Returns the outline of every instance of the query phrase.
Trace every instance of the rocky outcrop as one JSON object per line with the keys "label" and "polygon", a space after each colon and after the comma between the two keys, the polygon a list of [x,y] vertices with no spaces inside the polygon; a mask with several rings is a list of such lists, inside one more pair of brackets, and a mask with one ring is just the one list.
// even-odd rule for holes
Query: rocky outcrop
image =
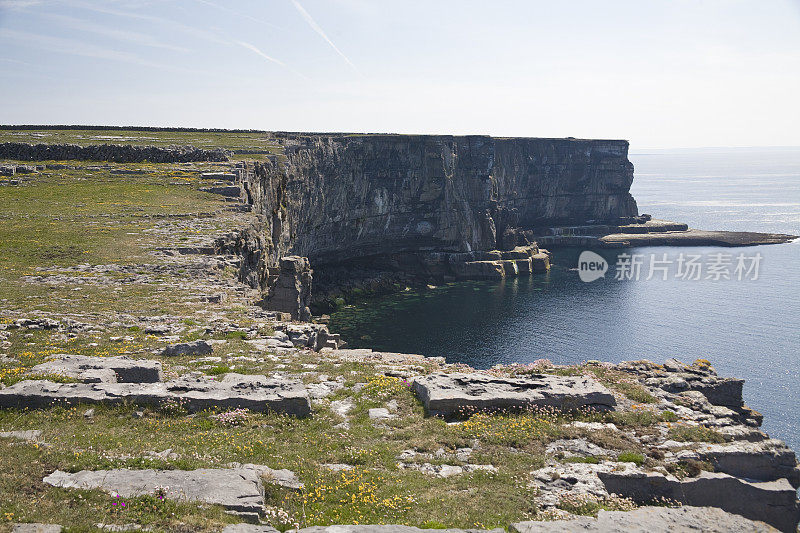
{"label": "rocky outcrop", "polygon": [[160,163],[206,161],[228,161],[227,153],[220,149],[209,150],[192,147],[169,147],[118,145],[107,144],[83,146],[71,144],[34,144],[8,142],[0,144],[0,159],[28,161],[71,160],[104,161],[120,163],[134,163],[143,162]]}
{"label": "rocky outcrop", "polygon": [[424,405],[428,416],[442,416],[446,419],[463,418],[477,411],[493,411],[520,410],[541,407],[552,407],[563,410],[575,410],[586,407],[608,410],[617,404],[614,397],[606,388],[591,378],[584,376],[579,377],[547,375],[532,375],[527,377],[511,378],[494,377],[483,374],[442,374],[419,377],[413,381],[412,387]]}
{"label": "rocky outcrop", "polygon": [[598,475],[608,491],[641,502],[651,502],[664,499],[688,505],[717,507],[729,512],[754,520],[763,521],[784,532],[795,533],[800,516],[796,490],[784,479],[768,482],[754,482],[721,473],[703,472],[697,477],[680,480],[674,477],[655,472],[611,472],[599,472]]}
{"label": "rocky outcrop", "polygon": [[265,309],[269,310],[290,313],[292,320],[310,321],[311,315],[309,307],[311,300],[311,291],[312,275],[308,258],[295,256],[287,256],[280,259],[278,267],[269,268],[269,276],[266,289],[267,293],[262,304]]}

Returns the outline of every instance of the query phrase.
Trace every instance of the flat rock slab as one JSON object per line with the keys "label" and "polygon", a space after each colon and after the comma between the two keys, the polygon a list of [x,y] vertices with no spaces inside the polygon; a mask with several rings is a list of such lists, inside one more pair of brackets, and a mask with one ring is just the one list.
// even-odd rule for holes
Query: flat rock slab
{"label": "flat rock slab", "polygon": [[11,531],[13,533],[61,533],[63,529],[61,525],[53,524],[31,523],[22,523],[20,524],[13,524]]}
{"label": "flat rock slab", "polygon": [[629,512],[600,510],[597,517],[578,517],[572,520],[541,522],[543,521],[530,521],[511,524],[508,530],[512,533],[559,533],[567,531],[576,531],[598,533],[669,533],[680,532],[729,533],[765,533],[778,531],[762,522],[755,522],[734,514],[728,513],[718,508],[685,506],[676,508],[662,507],[642,507]]}
{"label": "flat rock slab", "polygon": [[168,402],[177,402],[190,412],[206,409],[230,409],[245,408],[255,412],[273,411],[302,417],[310,414],[310,400],[302,382],[256,375],[245,375],[229,373],[222,380],[202,375],[189,375],[164,383],[58,383],[42,380],[31,380],[21,381],[0,391],[0,407],[11,408],[38,408],[51,406],[55,403],[82,404],[117,404],[125,402],[158,407]]}
{"label": "flat rock slab", "polygon": [[37,441],[42,432],[41,430],[15,430],[17,431],[0,432],[0,438],[10,438],[27,441]]}
{"label": "flat rock slab", "polygon": [[750,232],[714,231],[709,231],[693,229],[689,229],[685,231],[675,231],[637,234],[629,233],[621,233],[609,234],[598,239],[601,245],[611,247],[634,246],[720,246],[731,247],[786,243],[798,238],[792,235]]}
{"label": "flat rock slab", "polygon": [[247,524],[244,523],[240,524],[227,525],[222,531],[222,533],[278,533],[278,530],[271,526],[263,525]]}
{"label": "flat rock slab", "polygon": [[124,469],[91,471],[85,470],[75,473],[68,473],[58,470],[44,478],[43,482],[56,487],[78,489],[99,489],[125,497],[135,497],[154,493],[160,488],[166,491],[165,497],[175,500],[201,502],[220,505],[228,510],[243,513],[262,513],[264,502],[260,471],[250,468],[237,468],[235,469],[199,469],[190,471],[174,470],[136,470]]}
{"label": "flat rock slab", "polygon": [[672,476],[667,476],[654,472],[619,473],[614,471],[597,473],[608,492],[645,503],[664,498],[687,505],[702,507],[716,507],[728,512],[740,515],[751,520],[762,521],[782,531],[796,533],[800,515],[800,507],[798,503],[796,491],[786,479],[766,482],[752,482],[721,473],[702,472],[698,477],[680,480]]}
{"label": "flat rock slab", "polygon": [[166,347],[162,350],[161,355],[166,356],[178,356],[187,355],[192,356],[212,354],[213,348],[212,344],[204,340],[198,340],[191,342],[174,344]]}
{"label": "flat rock slab", "polygon": [[605,410],[612,409],[616,403],[610,391],[593,379],[585,376],[560,376],[535,374],[522,378],[505,378],[476,373],[470,374],[450,374],[438,373],[414,379],[412,387],[423,403],[429,416],[441,416],[447,419],[462,418],[476,411],[521,410],[534,407],[553,407],[564,410],[570,410],[586,407],[591,407]]}
{"label": "flat rock slab", "polygon": [[90,382],[151,383],[162,381],[162,368],[160,362],[146,359],[136,360],[125,356],[107,357],[96,357],[66,354],[58,354],[54,359],[35,366],[31,369],[31,373],[46,374],[58,374],[77,379],[81,381]]}
{"label": "flat rock slab", "polygon": [[68,473],[58,470],[42,479],[46,483],[56,487],[78,489],[99,489],[125,497],[133,497],[152,494],[159,488],[166,491],[165,497],[175,500],[201,502],[220,505],[230,511],[248,514],[262,513],[264,508],[263,483],[284,485],[281,480],[288,479],[292,482],[294,489],[298,483],[295,474],[287,470],[275,470],[262,465],[245,464],[234,468],[221,469],[173,470],[140,470],[122,469],[90,471],[86,470],[75,473]]}
{"label": "flat rock slab", "polygon": [[288,530],[292,533],[479,533],[483,532],[490,533],[505,533],[505,529],[499,528],[490,530],[470,529],[423,529],[409,526],[399,525],[332,525],[330,526],[317,526],[305,528],[298,530]]}

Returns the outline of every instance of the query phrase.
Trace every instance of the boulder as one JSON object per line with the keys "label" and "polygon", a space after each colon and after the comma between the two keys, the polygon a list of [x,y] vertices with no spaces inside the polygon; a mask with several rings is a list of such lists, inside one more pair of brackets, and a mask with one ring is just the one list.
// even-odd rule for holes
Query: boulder
{"label": "boulder", "polygon": [[503,266],[506,276],[510,277],[517,276],[519,272],[517,264],[517,261],[513,260],[503,260],[501,262]]}
{"label": "boulder", "polygon": [[786,479],[763,482],[752,482],[722,473],[701,472],[697,478],[686,478],[682,480],[654,472],[615,472],[598,472],[598,476],[608,492],[645,503],[664,498],[687,505],[703,507],[716,507],[752,520],[763,521],[784,532],[796,533],[800,515],[800,507],[798,503],[796,491]]}
{"label": "boulder", "polygon": [[105,382],[134,383],[152,383],[162,381],[162,370],[161,363],[157,361],[141,359],[137,360],[124,356],[108,357],[95,357],[79,355],[59,354],[54,359],[35,366],[30,371],[35,374],[58,374],[77,379],[88,383]]}
{"label": "boulder", "polygon": [[532,266],[532,260],[529,256],[528,258],[514,260],[517,266],[517,270],[520,275],[529,274],[533,271]]}
{"label": "boulder", "polygon": [[584,407],[591,407],[604,410],[613,409],[616,403],[611,392],[591,377],[583,376],[562,376],[535,374],[522,378],[505,378],[483,374],[438,373],[416,378],[411,386],[423,403],[429,416],[441,416],[447,419],[462,418],[476,411],[522,410],[535,407],[553,407],[564,410],[572,410]]}
{"label": "boulder", "polygon": [[512,533],[560,533],[566,531],[578,531],[590,533],[664,533],[701,531],[705,533],[767,533],[777,531],[763,522],[755,522],[734,514],[727,513],[719,508],[682,506],[683,507],[643,507],[630,511],[599,511],[597,517],[575,517],[569,520],[547,521],[530,521],[511,524],[508,531]]}
{"label": "boulder", "polygon": [[532,268],[534,272],[544,272],[550,270],[550,260],[549,255],[543,252],[539,252],[532,256]]}
{"label": "boulder", "polygon": [[191,356],[208,355],[212,353],[213,349],[212,345],[208,342],[204,340],[197,340],[192,342],[174,344],[166,347],[162,350],[161,355],[166,356],[181,356],[186,355]]}
{"label": "boulder", "polygon": [[463,263],[456,263],[452,265],[452,269],[455,276],[460,279],[503,279],[505,276],[505,269],[502,262],[497,260],[487,261],[471,261]]}

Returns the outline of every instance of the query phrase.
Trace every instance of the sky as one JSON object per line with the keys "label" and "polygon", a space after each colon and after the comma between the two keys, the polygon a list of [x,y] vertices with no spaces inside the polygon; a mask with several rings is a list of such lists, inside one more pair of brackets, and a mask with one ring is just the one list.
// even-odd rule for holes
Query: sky
{"label": "sky", "polygon": [[180,0],[0,0],[0,124],[77,124],[249,128],[266,130],[378,132],[629,139],[632,149],[717,146],[800,146],[800,0]]}

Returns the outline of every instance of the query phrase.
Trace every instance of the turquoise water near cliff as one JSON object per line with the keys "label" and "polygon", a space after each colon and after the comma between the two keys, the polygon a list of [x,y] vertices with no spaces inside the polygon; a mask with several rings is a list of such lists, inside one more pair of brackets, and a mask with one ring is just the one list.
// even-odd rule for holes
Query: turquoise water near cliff
{"label": "turquoise water near cliff", "polygon": [[[352,346],[444,357],[450,362],[463,362],[482,369],[500,363],[527,362],[546,357],[556,363],[572,363],[593,359],[617,361],[646,358],[660,363],[671,356],[689,362],[697,358],[709,359],[721,375],[746,378],[745,401],[765,415],[764,430],[800,450],[800,242],[790,244],[744,248],[644,248],[603,252],[610,269],[605,278],[589,283],[581,282],[575,269],[580,250],[556,250],[553,270],[549,274],[495,282],[464,282],[374,299],[332,314],[331,328],[342,333]],[[630,155],[636,169],[632,190],[641,212],[704,229],[739,230],[800,234],[800,148],[790,149],[731,149],[635,152]],[[732,254],[730,270],[733,274],[738,254],[762,254],[757,279],[727,280],[685,280],[674,277],[679,253],[702,255],[701,263],[707,268],[710,254]],[[642,254],[644,263],[639,281],[613,279],[619,252]],[[663,281],[658,270],[654,279],[646,280],[651,253],[661,259],[664,252],[670,262],[667,281]]]}

